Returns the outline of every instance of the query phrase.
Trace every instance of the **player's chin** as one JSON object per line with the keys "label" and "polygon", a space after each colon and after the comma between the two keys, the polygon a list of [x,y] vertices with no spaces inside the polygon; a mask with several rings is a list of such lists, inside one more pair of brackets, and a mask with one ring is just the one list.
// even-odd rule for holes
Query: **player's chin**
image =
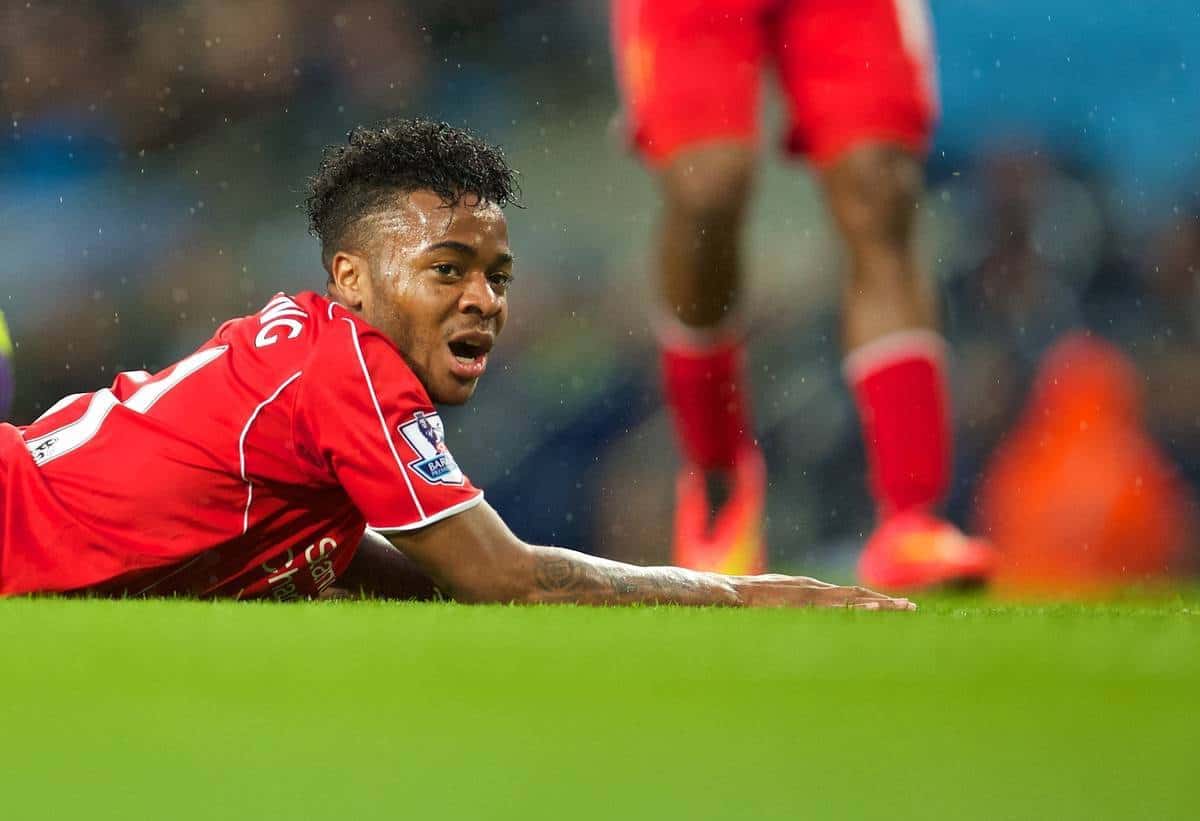
{"label": "player's chin", "polygon": [[430,397],[436,404],[445,405],[461,405],[466,403],[472,396],[479,381],[477,377],[466,379],[448,374],[436,385],[431,387]]}

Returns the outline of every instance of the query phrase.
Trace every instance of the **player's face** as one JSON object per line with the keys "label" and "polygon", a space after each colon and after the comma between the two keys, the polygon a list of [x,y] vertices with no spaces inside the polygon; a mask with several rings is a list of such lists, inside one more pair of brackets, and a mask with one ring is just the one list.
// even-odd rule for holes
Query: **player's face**
{"label": "player's face", "polygon": [[513,259],[508,245],[507,222],[500,207],[468,197],[451,209],[434,192],[418,191],[403,198],[395,209],[380,215],[372,231],[369,277],[362,295],[362,317],[392,339],[435,403],[462,404],[470,398],[487,365],[489,353],[507,318],[507,290],[512,277]]}

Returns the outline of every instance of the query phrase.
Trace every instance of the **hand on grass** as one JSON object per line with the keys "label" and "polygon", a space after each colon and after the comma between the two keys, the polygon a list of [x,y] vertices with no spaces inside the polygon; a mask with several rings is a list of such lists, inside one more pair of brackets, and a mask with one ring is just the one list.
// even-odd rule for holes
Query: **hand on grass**
{"label": "hand on grass", "polygon": [[895,598],[857,586],[838,586],[807,577],[801,577],[776,574],[733,577],[732,582],[743,604],[749,607],[841,607],[872,610],[915,610],[917,605],[904,598]]}

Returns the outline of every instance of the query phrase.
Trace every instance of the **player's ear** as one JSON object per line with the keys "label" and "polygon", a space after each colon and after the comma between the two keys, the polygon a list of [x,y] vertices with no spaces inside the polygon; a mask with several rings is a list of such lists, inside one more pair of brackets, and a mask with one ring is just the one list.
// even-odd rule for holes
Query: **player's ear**
{"label": "player's ear", "polygon": [[339,302],[356,311],[361,310],[366,296],[365,291],[369,282],[369,274],[367,262],[364,258],[352,253],[340,251],[335,254],[330,262],[330,288],[332,296]]}

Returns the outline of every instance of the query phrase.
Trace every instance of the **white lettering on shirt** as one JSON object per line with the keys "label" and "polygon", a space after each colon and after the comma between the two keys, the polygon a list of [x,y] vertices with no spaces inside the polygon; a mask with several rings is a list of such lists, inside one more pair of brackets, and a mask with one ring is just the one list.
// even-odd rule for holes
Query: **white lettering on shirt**
{"label": "white lettering on shirt", "polygon": [[271,299],[260,313],[260,330],[255,339],[255,347],[260,348],[267,347],[279,341],[278,332],[287,328],[287,339],[295,338],[303,331],[304,326],[300,320],[307,319],[307,313],[287,296],[281,294]]}

